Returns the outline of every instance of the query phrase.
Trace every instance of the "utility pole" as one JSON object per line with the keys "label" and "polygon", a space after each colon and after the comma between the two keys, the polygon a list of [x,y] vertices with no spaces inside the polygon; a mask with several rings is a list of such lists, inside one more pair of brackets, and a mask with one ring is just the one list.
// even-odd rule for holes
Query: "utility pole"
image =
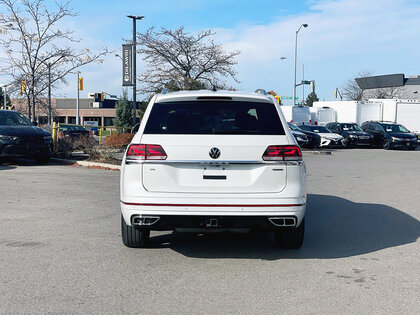
{"label": "utility pole", "polygon": [[79,79],[80,71],[77,71],[77,94],[76,111],[76,125],[80,125],[79,114]]}
{"label": "utility pole", "polygon": [[[304,105],[305,101],[304,94],[305,96],[305,87],[304,89],[305,84],[303,84],[302,87],[302,105]],[[306,80],[304,78],[304,64],[302,64],[302,81]]]}
{"label": "utility pole", "polygon": [[134,16],[130,15],[126,17],[133,19],[132,20],[133,22],[133,71],[133,80],[134,84],[133,89],[133,98],[132,96],[133,102],[133,110],[132,125],[134,126],[136,123],[136,22],[137,20],[141,20],[145,17],[143,16]]}
{"label": "utility pole", "polygon": [[295,105],[296,93],[296,76],[297,58],[297,42],[298,34],[301,28],[304,27],[304,28],[308,27],[308,24],[301,24],[301,25],[296,32],[295,37],[295,48],[294,65],[294,76],[293,93],[293,100],[292,104]]}
{"label": "utility pole", "polygon": [[48,70],[48,125],[51,125],[52,123],[52,115],[51,98],[51,63],[49,63],[47,64]]}

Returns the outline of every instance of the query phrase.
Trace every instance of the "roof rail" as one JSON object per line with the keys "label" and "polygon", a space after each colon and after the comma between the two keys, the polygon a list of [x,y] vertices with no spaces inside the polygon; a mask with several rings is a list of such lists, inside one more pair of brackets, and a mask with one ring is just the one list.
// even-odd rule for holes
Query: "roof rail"
{"label": "roof rail", "polygon": [[267,91],[266,91],[263,89],[259,89],[255,90],[255,93],[264,94],[262,95],[267,95],[268,94]]}

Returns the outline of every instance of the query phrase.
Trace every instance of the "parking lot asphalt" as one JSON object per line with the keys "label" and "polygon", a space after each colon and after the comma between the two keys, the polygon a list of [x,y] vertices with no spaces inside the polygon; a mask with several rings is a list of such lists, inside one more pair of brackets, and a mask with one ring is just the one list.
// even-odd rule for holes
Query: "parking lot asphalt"
{"label": "parking lot asphalt", "polygon": [[200,314],[217,313],[272,314],[277,313],[419,314],[420,302],[420,151],[385,151],[377,149],[335,150],[332,155],[305,155],[308,175],[308,203],[305,242],[301,250],[281,250],[273,247],[273,238],[269,233],[200,235],[163,232],[152,232],[151,249],[128,249],[121,243],[119,198],[119,172],[49,164],[40,166],[25,162],[0,166],[0,314],[37,313],[187,313]]}

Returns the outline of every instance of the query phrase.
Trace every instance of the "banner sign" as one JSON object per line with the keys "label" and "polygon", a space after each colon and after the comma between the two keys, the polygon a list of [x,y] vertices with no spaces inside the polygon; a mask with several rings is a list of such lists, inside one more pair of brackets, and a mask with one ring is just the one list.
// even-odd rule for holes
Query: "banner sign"
{"label": "banner sign", "polygon": [[122,47],[122,61],[123,75],[123,79],[122,86],[135,86],[134,81],[132,69],[132,65],[133,57],[132,59],[133,49],[133,45],[131,44],[123,44]]}

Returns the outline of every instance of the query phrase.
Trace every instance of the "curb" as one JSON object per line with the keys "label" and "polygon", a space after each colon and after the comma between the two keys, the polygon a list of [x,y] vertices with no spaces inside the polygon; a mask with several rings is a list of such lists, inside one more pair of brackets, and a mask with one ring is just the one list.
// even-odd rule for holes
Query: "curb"
{"label": "curb", "polygon": [[95,162],[87,161],[80,161],[67,159],[51,158],[51,160],[60,163],[67,165],[80,166],[91,168],[107,170],[119,171],[121,170],[121,166],[120,165],[116,165],[104,163]]}

